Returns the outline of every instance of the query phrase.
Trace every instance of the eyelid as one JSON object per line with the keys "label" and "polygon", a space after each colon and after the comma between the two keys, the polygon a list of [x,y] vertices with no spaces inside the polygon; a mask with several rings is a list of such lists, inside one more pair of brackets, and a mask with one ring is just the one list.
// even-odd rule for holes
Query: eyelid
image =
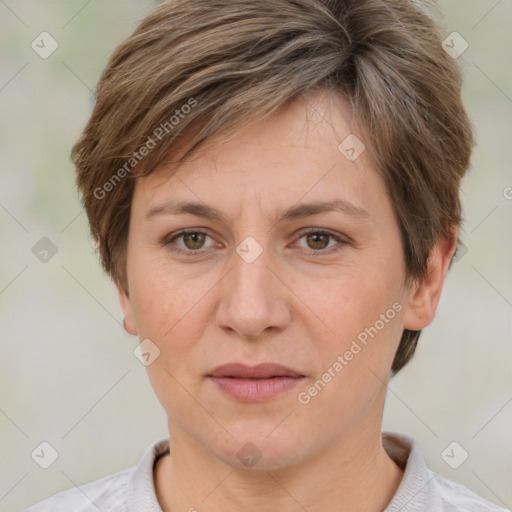
{"label": "eyelid", "polygon": [[348,240],[348,238],[340,233],[338,233],[326,228],[316,227],[308,227],[302,228],[296,232],[296,236],[302,237],[303,236],[310,233],[316,233],[327,234],[337,239],[341,240],[346,239]]}
{"label": "eyelid", "polygon": [[350,244],[350,238],[344,235],[337,233],[325,228],[315,227],[308,227],[302,228],[296,232],[296,237],[297,235],[299,240],[306,235],[311,234],[322,234],[327,235],[334,239],[338,244],[327,249],[320,250],[306,249],[302,249],[315,256],[326,255],[339,250],[345,245]]}
{"label": "eyelid", "polygon": [[[180,237],[190,233],[201,233],[211,238],[213,238],[210,234],[210,230],[207,228],[187,228],[181,229],[163,237],[161,241],[161,244],[166,247],[173,245],[174,240]],[[209,248],[205,249],[199,249],[195,251],[188,249],[184,249],[175,245],[169,249],[175,252],[185,254],[201,254],[209,250]]]}

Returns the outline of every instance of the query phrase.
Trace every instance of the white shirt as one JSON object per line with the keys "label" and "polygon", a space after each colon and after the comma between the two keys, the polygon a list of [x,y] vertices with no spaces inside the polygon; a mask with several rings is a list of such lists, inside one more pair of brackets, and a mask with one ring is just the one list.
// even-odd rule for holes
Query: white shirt
{"label": "white shirt", "polygon": [[[405,469],[403,477],[395,494],[384,512],[508,512],[512,512],[486,500],[462,485],[441,476],[428,468],[420,448],[415,440],[408,436],[399,433],[383,432],[382,436],[384,448],[390,457],[400,466]],[[138,465],[83,485],[60,492],[24,510],[23,512],[95,512],[99,509],[103,512],[162,512],[155,492],[153,468],[158,458],[163,455],[169,453],[169,438],[163,438],[148,447]]]}

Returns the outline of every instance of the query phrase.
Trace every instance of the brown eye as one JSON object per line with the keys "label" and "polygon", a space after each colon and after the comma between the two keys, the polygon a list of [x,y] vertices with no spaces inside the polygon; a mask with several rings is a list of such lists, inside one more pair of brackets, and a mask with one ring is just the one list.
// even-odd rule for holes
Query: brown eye
{"label": "brown eye", "polygon": [[308,244],[310,248],[317,250],[325,249],[328,246],[331,235],[326,234],[324,233],[314,232],[306,235],[306,239]]}
{"label": "brown eye", "polygon": [[[302,248],[307,250],[311,254],[320,256],[329,254],[342,249],[348,242],[343,237],[325,230],[319,229],[312,229],[311,228],[302,230],[299,234],[299,246]],[[304,240],[301,244],[300,242]]]}
{"label": "brown eye", "polygon": [[207,233],[207,232],[200,229],[187,229],[171,234],[162,241],[162,245],[166,247],[174,252],[191,255],[197,255],[204,254],[208,249],[212,248],[214,244],[206,245],[207,239],[211,238]]}
{"label": "brown eye", "polygon": [[204,243],[206,235],[200,232],[193,232],[189,233],[182,234],[184,244],[187,249],[194,250],[201,249]]}

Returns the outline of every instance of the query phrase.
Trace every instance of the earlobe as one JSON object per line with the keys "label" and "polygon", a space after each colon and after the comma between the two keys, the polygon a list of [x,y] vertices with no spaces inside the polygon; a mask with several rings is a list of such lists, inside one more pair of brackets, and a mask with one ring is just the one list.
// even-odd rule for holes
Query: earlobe
{"label": "earlobe", "polygon": [[134,319],[133,310],[130,298],[127,291],[126,291],[118,284],[116,284],[116,287],[121,308],[123,312],[124,317],[123,322],[123,327],[129,334],[133,335],[137,335],[137,331],[136,324]]}
{"label": "earlobe", "polygon": [[457,244],[458,229],[455,226],[450,232],[450,237],[441,236],[436,243],[431,251],[429,261],[427,274],[422,281],[411,287],[408,304],[404,316],[404,328],[411,330],[419,330],[430,324],[434,318],[442,289],[451,260],[456,250]]}

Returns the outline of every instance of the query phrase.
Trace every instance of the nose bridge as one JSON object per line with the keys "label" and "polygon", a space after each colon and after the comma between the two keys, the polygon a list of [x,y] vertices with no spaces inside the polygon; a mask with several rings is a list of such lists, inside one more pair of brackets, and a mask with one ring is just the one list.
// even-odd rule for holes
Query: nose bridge
{"label": "nose bridge", "polygon": [[258,236],[259,242],[254,236],[247,236],[236,248],[236,254],[233,254],[233,261],[234,269],[232,278],[234,286],[237,292],[243,295],[247,293],[260,294],[269,288],[270,284],[269,282],[272,275],[268,267],[272,264],[268,240],[268,236],[265,240],[263,235]]}
{"label": "nose bridge", "polygon": [[286,290],[279,282],[268,267],[275,267],[268,244],[269,237],[262,232],[257,241],[256,236],[247,236],[238,245],[232,255],[232,260],[229,265],[232,269],[224,282],[221,301],[218,313],[218,322],[221,327],[237,331],[240,336],[254,338],[270,327],[282,328],[289,320],[289,313],[286,301]]}

